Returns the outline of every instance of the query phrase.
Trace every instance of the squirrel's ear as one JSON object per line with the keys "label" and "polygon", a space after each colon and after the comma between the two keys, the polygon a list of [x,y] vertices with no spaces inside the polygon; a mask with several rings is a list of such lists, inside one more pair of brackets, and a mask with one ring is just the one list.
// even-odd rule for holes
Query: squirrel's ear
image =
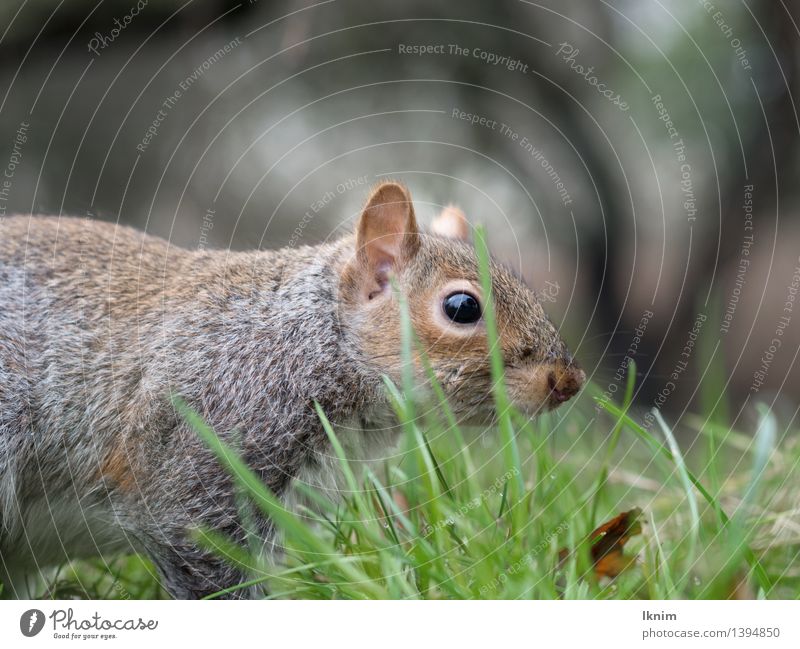
{"label": "squirrel's ear", "polygon": [[469,239],[470,231],[470,227],[464,212],[459,208],[451,204],[446,206],[438,216],[433,221],[431,226],[433,233],[444,237],[466,241]]}
{"label": "squirrel's ear", "polygon": [[395,182],[384,182],[375,189],[368,200],[358,223],[356,239],[357,256],[362,269],[368,273],[370,285],[367,292],[370,297],[386,288],[390,271],[399,269],[415,255],[420,245],[420,236],[410,195],[405,187]]}

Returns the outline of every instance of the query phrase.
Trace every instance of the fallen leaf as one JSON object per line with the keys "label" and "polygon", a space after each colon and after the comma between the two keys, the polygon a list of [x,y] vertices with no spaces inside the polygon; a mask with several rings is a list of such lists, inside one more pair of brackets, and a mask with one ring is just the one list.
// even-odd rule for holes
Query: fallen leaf
{"label": "fallen leaf", "polygon": [[592,543],[591,552],[596,577],[616,577],[635,562],[636,558],[625,556],[623,552],[624,546],[632,536],[640,535],[642,529],[640,519],[641,511],[638,507],[621,514],[601,525],[590,534],[589,539]]}

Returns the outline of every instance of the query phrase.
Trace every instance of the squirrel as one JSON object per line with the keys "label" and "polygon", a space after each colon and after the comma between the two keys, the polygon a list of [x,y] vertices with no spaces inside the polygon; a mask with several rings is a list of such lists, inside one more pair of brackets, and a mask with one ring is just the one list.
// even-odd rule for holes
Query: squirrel
{"label": "squirrel", "polygon": [[[370,461],[390,450],[396,436],[383,376],[399,383],[402,365],[398,292],[405,296],[414,330],[456,415],[464,421],[486,421],[494,416],[489,353],[477,259],[464,213],[450,205],[434,220],[430,233],[419,230],[408,188],[390,180],[373,188],[353,233],[320,245],[267,251],[187,250],[125,226],[78,218],[11,216],[0,225],[0,577],[12,593],[20,594],[25,573],[69,559],[135,550],[151,558],[169,595],[194,599],[241,583],[243,574],[193,541],[192,531],[200,524],[245,542],[233,480],[173,405],[177,394],[229,443],[277,496],[289,501],[294,480],[336,488],[330,443],[314,408],[317,402],[342,435],[349,456]],[[577,393],[586,379],[534,294],[514,273],[492,260],[490,267],[493,301],[509,396],[515,406],[531,414],[558,406]],[[256,523],[266,547],[276,534],[269,519]],[[423,366],[414,362],[421,386],[428,381]]]}

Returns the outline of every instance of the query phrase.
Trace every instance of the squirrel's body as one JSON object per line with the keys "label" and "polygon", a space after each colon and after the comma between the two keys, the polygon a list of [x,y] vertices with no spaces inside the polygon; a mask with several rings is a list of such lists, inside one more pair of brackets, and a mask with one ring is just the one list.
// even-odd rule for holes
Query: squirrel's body
{"label": "squirrel's body", "polygon": [[[0,221],[0,569],[11,584],[26,571],[77,556],[132,548],[150,555],[164,577],[164,586],[176,597],[195,597],[235,584],[242,575],[192,542],[188,530],[201,523],[243,542],[233,481],[174,408],[170,397],[179,395],[237,450],[273,492],[286,499],[295,478],[335,488],[332,452],[313,406],[316,401],[339,428],[354,459],[364,459],[389,445],[393,428],[385,425],[388,410],[382,374],[393,375],[400,342],[367,320],[374,317],[373,291],[362,305],[355,235],[321,246],[247,253],[184,250],[129,228],[87,220],[23,216]],[[441,381],[458,381],[467,363],[441,368]],[[259,518],[257,532],[266,543],[272,538],[269,520]],[[376,361],[375,345],[387,345],[389,361]]]}
{"label": "squirrel's body", "polygon": [[[282,494],[291,478],[307,465],[325,461],[314,456],[327,442],[312,406],[316,399],[334,420],[352,419],[383,400],[380,375],[365,376],[353,348],[343,351],[349,335],[330,307],[337,289],[331,267],[341,262],[336,245],[255,254],[190,252],[124,227],[78,219],[6,219],[0,244],[0,304],[18,306],[0,311],[0,487],[5,545],[26,546],[24,517],[39,509],[80,519],[85,515],[95,530],[113,530],[114,502],[125,503],[120,535],[110,535],[111,544],[148,548],[147,534],[179,538],[192,520],[221,520],[235,513],[230,479],[203,447],[201,440],[177,415],[167,397],[181,394],[220,434],[236,431],[235,445],[275,493]],[[161,518],[154,525],[148,510],[172,510],[175,530],[164,530]],[[91,485],[92,489],[69,508],[76,485]],[[68,553],[72,539],[62,540]],[[62,520],[60,535],[69,529]]]}

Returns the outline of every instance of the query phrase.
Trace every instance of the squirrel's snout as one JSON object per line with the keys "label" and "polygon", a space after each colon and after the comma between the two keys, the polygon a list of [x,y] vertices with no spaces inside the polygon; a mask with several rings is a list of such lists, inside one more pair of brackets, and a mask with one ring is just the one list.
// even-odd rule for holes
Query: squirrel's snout
{"label": "squirrel's snout", "polygon": [[549,399],[551,407],[555,407],[568,400],[577,394],[585,382],[585,372],[581,369],[571,365],[562,368],[557,367],[549,371],[548,378]]}
{"label": "squirrel's snout", "polygon": [[511,396],[517,406],[527,412],[538,413],[544,410],[553,410],[576,395],[582,388],[586,381],[586,373],[570,360],[560,359],[554,362],[507,368],[506,377]]}

